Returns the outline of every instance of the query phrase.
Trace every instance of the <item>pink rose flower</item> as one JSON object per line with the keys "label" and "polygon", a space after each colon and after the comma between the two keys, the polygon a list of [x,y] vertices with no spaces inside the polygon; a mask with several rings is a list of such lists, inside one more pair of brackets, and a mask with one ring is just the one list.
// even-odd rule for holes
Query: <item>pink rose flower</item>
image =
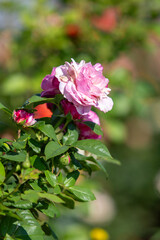
{"label": "pink rose flower", "polygon": [[63,108],[64,114],[67,115],[68,113],[72,113],[71,114],[74,120],[82,118],[81,117],[81,116],[77,111],[74,105],[70,102],[67,101],[69,100],[63,99],[61,102],[61,104]]}
{"label": "pink rose flower", "polygon": [[59,89],[66,99],[74,104],[79,114],[87,114],[91,110],[91,106],[94,106],[104,112],[107,112],[112,109],[113,103],[112,99],[108,97],[110,90],[108,87],[109,80],[102,75],[103,67],[98,63],[93,66],[91,63],[87,63],[83,60],[78,64],[72,59],[71,63],[66,62],[65,64],[60,66],[55,69],[55,78],[57,78],[59,82]]}
{"label": "pink rose flower", "polygon": [[41,94],[41,97],[54,97],[55,95],[60,93],[59,88],[59,82],[57,78],[55,76],[55,69],[57,68],[53,68],[52,73],[50,75],[46,75],[41,84],[41,87],[43,90]]}
{"label": "pink rose flower", "polygon": [[16,123],[21,124],[26,127],[31,126],[36,123],[36,120],[34,118],[34,114],[32,113],[30,113],[24,110],[16,110],[18,111],[14,111],[13,114],[13,118]]}
{"label": "pink rose flower", "polygon": [[99,125],[100,125],[100,121],[98,116],[95,112],[91,111],[90,111],[85,115],[80,115],[77,111],[75,107],[72,103],[68,102],[68,100],[64,99],[61,102],[62,108],[63,106],[64,114],[67,115],[69,113],[71,113],[73,120],[81,120],[81,122],[75,121],[75,123],[78,128],[80,132],[79,137],[79,139],[101,139],[101,135],[98,135],[92,131],[93,130],[82,122],[86,121],[90,121],[95,123]]}

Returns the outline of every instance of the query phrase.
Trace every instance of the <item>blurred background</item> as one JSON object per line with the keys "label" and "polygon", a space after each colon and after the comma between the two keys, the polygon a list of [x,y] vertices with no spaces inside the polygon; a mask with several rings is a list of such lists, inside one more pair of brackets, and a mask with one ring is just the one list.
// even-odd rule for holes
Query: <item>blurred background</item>
{"label": "blurred background", "polygon": [[[104,175],[95,172],[92,177],[81,177],[80,184],[89,186],[95,193],[97,200],[88,204],[81,203],[77,205],[75,210],[68,210],[60,207],[61,216],[56,219],[49,219],[50,223],[61,240],[160,240],[160,93],[160,0],[154,0],[39,0],[0,0],[0,102],[12,109],[21,106],[26,99],[32,95],[41,92],[40,84],[45,75],[50,74],[53,67],[63,64],[73,58],[78,62],[83,59],[87,62],[91,60],[92,64],[99,62],[104,66],[104,75],[110,79],[109,86],[112,90],[110,96],[114,101],[114,106],[112,111],[105,114],[99,113],[104,131],[104,140],[114,158],[121,160],[121,166],[112,165],[104,163],[109,175],[109,180],[106,180]],[[16,131],[7,116],[0,112],[0,137],[12,138]]]}

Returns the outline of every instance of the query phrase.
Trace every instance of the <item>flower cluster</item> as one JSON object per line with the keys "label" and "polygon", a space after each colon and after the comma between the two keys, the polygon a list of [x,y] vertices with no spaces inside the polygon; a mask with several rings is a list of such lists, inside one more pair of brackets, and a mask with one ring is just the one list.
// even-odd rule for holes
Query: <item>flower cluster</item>
{"label": "flower cluster", "polygon": [[99,118],[95,112],[91,111],[91,107],[93,106],[99,109],[104,112],[108,112],[112,109],[113,103],[112,99],[108,95],[110,91],[110,88],[108,88],[108,84],[109,80],[102,75],[103,68],[102,65],[98,63],[94,65],[87,63],[83,60],[79,63],[76,63],[73,58],[71,63],[66,62],[65,64],[53,69],[51,75],[47,75],[43,80],[41,86],[43,90],[41,94],[42,97],[54,97],[56,94],[61,93],[65,99],[61,102],[65,115],[70,112],[74,120],[81,119],[81,122],[75,122],[80,132],[79,139],[87,139],[85,138],[97,139],[102,138],[96,134],[87,126],[83,122],[87,121],[91,121],[99,125],[101,124]]}
{"label": "flower cluster", "polygon": [[98,63],[93,66],[91,63],[87,63],[83,60],[78,64],[72,59],[71,63],[66,62],[65,64],[53,69],[51,75],[47,75],[43,80],[41,86],[43,90],[41,96],[50,97],[54,97],[57,93],[61,93],[68,101],[74,104],[78,113],[83,115],[88,113],[91,109],[91,105],[99,109],[104,112],[107,112],[111,110],[113,105],[113,101],[108,95],[110,91],[110,88],[108,88],[108,84],[109,80],[102,75],[103,68],[102,65]]}
{"label": "flower cluster", "polygon": [[[102,75],[103,68],[102,65],[98,63],[94,65],[87,63],[83,60],[79,63],[77,63],[72,59],[71,63],[66,62],[65,64],[58,67],[54,67],[50,75],[45,76],[42,82],[41,86],[43,90],[40,97],[44,97],[53,98],[57,94],[61,94],[65,97],[61,102],[62,107],[65,115],[66,115],[70,112],[72,116],[73,120],[81,120],[74,122],[79,130],[79,139],[100,139],[101,137],[93,132],[87,125],[82,122],[89,121],[100,125],[100,121],[99,118],[95,112],[91,111],[91,107],[93,106],[99,109],[104,112],[108,112],[112,109],[113,103],[112,99],[108,95],[110,91],[110,88],[108,88],[108,84],[109,80]],[[29,126],[33,125],[36,121],[33,114],[29,113],[24,110],[14,111],[13,118],[18,123],[23,123],[24,126]]]}

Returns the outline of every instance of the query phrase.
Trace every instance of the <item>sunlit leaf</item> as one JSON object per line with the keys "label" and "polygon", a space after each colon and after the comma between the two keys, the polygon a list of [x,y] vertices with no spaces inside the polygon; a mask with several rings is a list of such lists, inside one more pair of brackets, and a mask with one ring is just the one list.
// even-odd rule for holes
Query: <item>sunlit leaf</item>
{"label": "sunlit leaf", "polygon": [[65,152],[69,149],[69,146],[62,146],[55,142],[52,141],[48,143],[45,148],[45,155],[47,160],[51,158],[59,155],[64,153]]}
{"label": "sunlit leaf", "polygon": [[93,193],[88,189],[82,187],[76,186],[71,186],[73,187],[69,187],[69,191],[72,193],[78,198],[83,201],[91,201],[96,199]]}

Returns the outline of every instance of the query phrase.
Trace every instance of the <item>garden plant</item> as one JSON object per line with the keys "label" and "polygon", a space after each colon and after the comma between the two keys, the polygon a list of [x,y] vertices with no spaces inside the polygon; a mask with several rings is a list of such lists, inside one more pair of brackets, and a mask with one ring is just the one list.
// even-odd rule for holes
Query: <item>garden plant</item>
{"label": "garden plant", "polygon": [[[0,138],[0,239],[10,240],[13,239],[30,239],[34,240],[48,239],[58,239],[58,238],[48,223],[46,216],[51,218],[59,216],[59,205],[61,204],[70,209],[74,208],[75,202],[85,202],[95,200],[95,197],[89,188],[80,186],[79,181],[80,176],[85,174],[85,172],[91,175],[93,171],[101,170],[105,173],[107,179],[107,173],[100,160],[105,160],[112,163],[119,163],[110,154],[107,148],[100,139],[103,134],[99,118],[95,111],[98,109],[105,113],[111,110],[113,105],[113,100],[109,97],[110,89],[108,86],[109,80],[103,76],[103,69],[102,65],[98,63],[94,65],[87,63],[83,60],[79,63],[75,62],[72,58],[71,63],[67,62],[63,65],[53,68],[52,72],[43,79],[41,86],[43,90],[40,95],[35,95],[28,99],[22,107],[16,109],[12,112],[2,104],[0,104],[0,110],[4,111],[8,114],[11,121],[14,121],[17,127],[17,138],[12,141],[5,138]],[[36,118],[36,107],[42,104],[46,104],[51,113],[51,117]]]}

